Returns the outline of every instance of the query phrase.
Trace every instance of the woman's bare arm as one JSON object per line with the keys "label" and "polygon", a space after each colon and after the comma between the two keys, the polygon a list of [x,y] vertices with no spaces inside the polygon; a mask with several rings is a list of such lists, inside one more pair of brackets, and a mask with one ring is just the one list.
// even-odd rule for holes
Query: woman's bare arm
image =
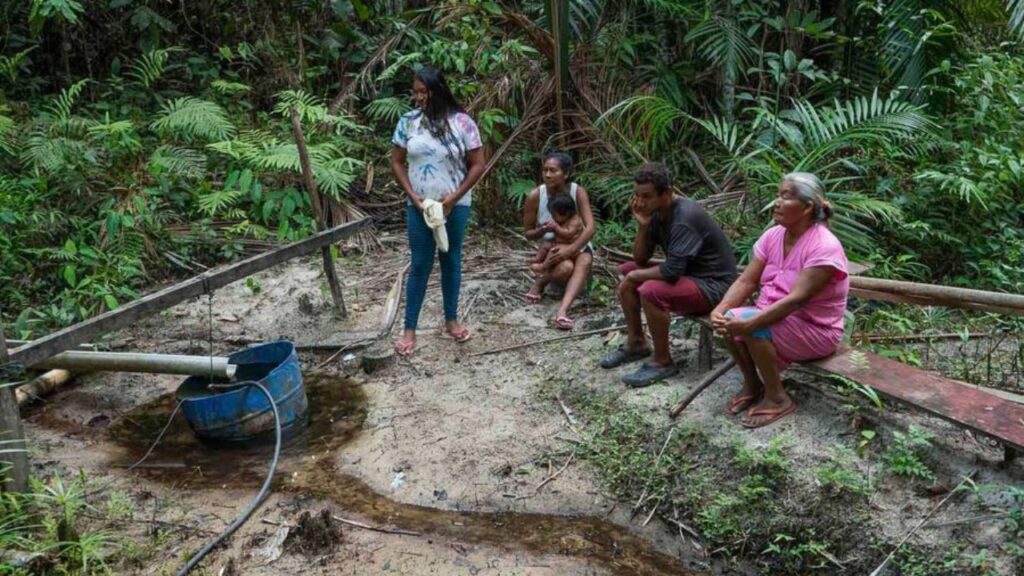
{"label": "woman's bare arm", "polygon": [[399,146],[393,146],[391,157],[391,165],[393,173],[403,190],[405,194],[416,208],[421,211],[423,210],[422,199],[413,189],[408,175],[408,171],[406,163],[407,150]]}

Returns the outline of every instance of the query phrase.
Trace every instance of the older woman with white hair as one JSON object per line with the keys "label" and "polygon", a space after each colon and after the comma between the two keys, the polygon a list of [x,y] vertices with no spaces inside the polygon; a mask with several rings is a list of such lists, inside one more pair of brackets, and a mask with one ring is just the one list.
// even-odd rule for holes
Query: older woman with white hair
{"label": "older woman with white hair", "polygon": [[[835,352],[842,338],[849,285],[847,259],[842,245],[827,226],[833,210],[824,197],[824,187],[816,175],[796,171],[785,176],[779,186],[773,212],[775,225],[764,233],[754,245],[752,260],[710,315],[712,324],[725,339],[729,351],[742,371],[744,381],[741,391],[732,397],[726,411],[733,416],[746,411],[741,423],[750,429],[765,426],[795,411],[795,405],[782,386],[780,373],[789,363],[826,357]],[[758,289],[760,293],[754,307],[743,306]]]}

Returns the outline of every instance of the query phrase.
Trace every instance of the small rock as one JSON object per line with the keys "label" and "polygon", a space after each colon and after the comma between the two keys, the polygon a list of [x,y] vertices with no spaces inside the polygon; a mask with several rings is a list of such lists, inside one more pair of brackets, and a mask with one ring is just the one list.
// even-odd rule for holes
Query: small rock
{"label": "small rock", "polygon": [[298,301],[298,306],[300,312],[306,315],[313,315],[315,312],[315,307],[310,297],[309,293],[304,293],[299,296]]}

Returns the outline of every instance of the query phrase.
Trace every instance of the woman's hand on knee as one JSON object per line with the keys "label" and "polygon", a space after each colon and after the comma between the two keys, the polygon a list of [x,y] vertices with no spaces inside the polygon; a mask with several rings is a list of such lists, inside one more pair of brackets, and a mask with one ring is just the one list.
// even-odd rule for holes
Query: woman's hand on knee
{"label": "woman's hand on knee", "polygon": [[746,336],[752,331],[751,321],[742,319],[732,315],[726,315],[724,318],[723,329],[727,334],[735,336]]}
{"label": "woman's hand on knee", "polygon": [[722,336],[726,336],[728,333],[725,327],[727,320],[723,312],[716,308],[716,309],[711,312],[709,316],[710,322],[715,332]]}

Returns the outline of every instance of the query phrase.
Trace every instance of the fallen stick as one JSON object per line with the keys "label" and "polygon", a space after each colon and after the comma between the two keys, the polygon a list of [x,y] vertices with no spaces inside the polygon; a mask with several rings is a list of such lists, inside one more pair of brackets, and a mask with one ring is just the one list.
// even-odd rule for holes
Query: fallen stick
{"label": "fallen stick", "polygon": [[359,522],[342,518],[337,516],[332,516],[333,519],[347,525],[378,532],[390,534],[416,536],[421,536],[420,533],[398,529],[391,529],[372,526]]}
{"label": "fallen stick", "polygon": [[972,479],[976,474],[978,470],[973,470],[952,490],[948,493],[946,497],[935,506],[931,510],[914,528],[909,531],[893,549],[876,569],[870,573],[870,576],[879,576],[897,552],[908,539],[919,529],[948,501],[958,492],[959,488]]}
{"label": "fallen stick", "polygon": [[690,393],[673,407],[670,411],[670,418],[675,418],[701,393],[713,383],[736,365],[735,359],[730,358],[704,378]]}
{"label": "fallen stick", "polygon": [[699,540],[703,540],[703,538],[696,530],[684,523],[674,518],[670,518],[663,516],[662,518],[668,522],[675,525],[687,533],[692,537]]}
{"label": "fallen stick", "polygon": [[407,263],[399,272],[386,298],[384,309],[384,314],[381,324],[380,337],[386,337],[391,333],[397,314],[401,300],[402,288],[404,277],[412,263]]}
{"label": "fallen stick", "polygon": [[576,423],[572,415],[571,411],[564,402],[558,394],[556,394],[556,398],[567,421],[570,429],[572,431],[578,435],[580,435],[579,431],[575,426]]}
{"label": "fallen stick", "polygon": [[495,354],[520,349],[537,345],[541,345],[566,340],[579,338],[623,329],[627,328],[625,324],[613,326],[597,329],[541,340],[528,342],[470,354],[471,357]]}
{"label": "fallen stick", "polygon": [[965,334],[957,333],[921,334],[899,335],[869,335],[865,338],[870,342],[895,341],[924,341],[936,339],[959,339],[964,337],[971,338],[991,337],[991,333],[978,332]]}
{"label": "fallen stick", "polygon": [[556,472],[550,475],[537,486],[534,491],[534,494],[536,494],[546,485],[558,477],[561,473],[565,471],[573,460],[575,456],[576,452],[574,450],[563,466]]}

